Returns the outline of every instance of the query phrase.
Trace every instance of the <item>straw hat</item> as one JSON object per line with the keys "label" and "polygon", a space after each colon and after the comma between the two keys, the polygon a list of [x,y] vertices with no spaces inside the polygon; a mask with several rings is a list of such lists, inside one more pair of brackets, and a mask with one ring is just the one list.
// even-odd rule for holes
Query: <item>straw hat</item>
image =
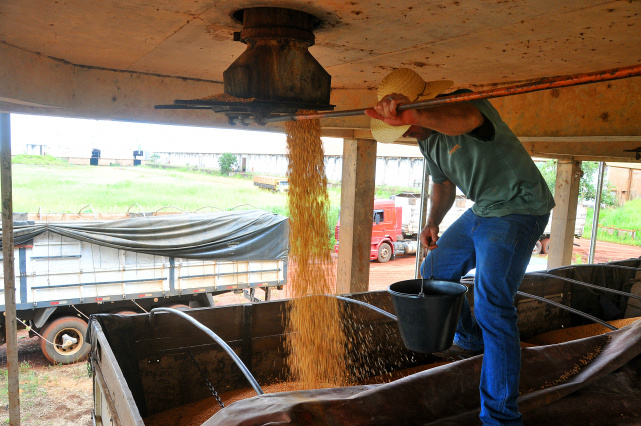
{"label": "straw hat", "polygon": [[[405,68],[400,68],[393,71],[384,78],[378,87],[377,96],[379,101],[386,95],[393,93],[399,93],[408,97],[411,102],[430,99],[435,97],[453,85],[452,81],[447,80],[426,82],[421,76],[411,69]],[[376,141],[386,143],[390,143],[395,141],[401,137],[410,127],[409,125],[397,126],[391,126],[378,119],[371,119],[371,131]]]}

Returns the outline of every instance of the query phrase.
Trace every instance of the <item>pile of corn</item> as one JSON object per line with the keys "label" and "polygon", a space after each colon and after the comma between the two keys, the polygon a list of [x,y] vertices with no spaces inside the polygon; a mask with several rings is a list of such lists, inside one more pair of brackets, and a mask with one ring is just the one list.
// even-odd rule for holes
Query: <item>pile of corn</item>
{"label": "pile of corn", "polygon": [[[598,335],[613,331],[608,328],[597,323],[559,329],[544,333],[528,339],[528,343],[539,345],[551,345]],[[640,319],[641,317],[633,317],[635,318],[630,318],[608,321],[609,324],[619,328],[624,327]]]}
{"label": "pile of corn", "polygon": [[287,362],[294,380],[302,382],[304,387],[309,389],[344,385],[346,381],[346,339],[342,328],[339,301],[334,298],[321,296],[335,293],[335,274],[328,244],[328,212],[329,204],[324,163],[324,154],[320,136],[320,124],[318,120],[304,120],[286,123],[288,159],[290,230],[290,256],[294,270],[289,284],[291,295],[287,340],[286,344],[289,354]]}

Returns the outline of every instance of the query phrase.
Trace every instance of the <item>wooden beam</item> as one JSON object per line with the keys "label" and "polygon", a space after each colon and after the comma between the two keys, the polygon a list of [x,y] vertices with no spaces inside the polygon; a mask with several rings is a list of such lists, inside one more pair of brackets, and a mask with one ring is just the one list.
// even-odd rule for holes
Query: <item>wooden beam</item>
{"label": "wooden beam", "polygon": [[641,149],[641,136],[581,136],[577,137],[520,137],[521,142],[531,156],[569,160],[592,161],[638,162],[636,149]]}
{"label": "wooden beam", "polygon": [[551,231],[550,250],[548,258],[548,269],[550,269],[571,264],[572,256],[579,188],[579,184],[581,175],[581,163],[577,161],[570,161],[560,160],[557,165],[557,172],[554,201],[556,205],[553,211]]}
{"label": "wooden beam", "polygon": [[369,277],[371,242],[375,185],[376,153],[376,142],[372,140],[354,139],[346,139],[344,143],[342,181],[341,186],[341,204],[337,277],[337,294],[342,294],[369,291]]}

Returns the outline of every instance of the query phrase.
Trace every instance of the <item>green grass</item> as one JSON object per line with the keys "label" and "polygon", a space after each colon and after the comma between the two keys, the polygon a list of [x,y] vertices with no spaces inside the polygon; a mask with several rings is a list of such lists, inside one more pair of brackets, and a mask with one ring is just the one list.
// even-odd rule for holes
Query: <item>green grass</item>
{"label": "green grass", "polygon": [[21,154],[19,155],[12,156],[12,163],[15,164],[41,165],[68,165],[67,161],[48,155],[41,156],[39,155],[29,155]]}
{"label": "green grass", "polygon": [[[173,168],[168,170],[154,167],[117,167],[71,166],[62,167],[58,164],[46,166],[30,164],[16,164],[13,168],[13,208],[15,212],[68,213],[111,213],[166,211],[208,212],[231,209],[235,207],[239,210],[256,208],[289,217],[286,194],[273,192],[255,187],[251,177],[224,176],[205,170],[196,170],[188,168]],[[328,189],[330,204],[328,212],[329,226],[328,246],[334,246],[334,228],[338,219],[340,204],[340,188]]]}
{"label": "green grass", "polygon": [[[597,233],[597,240],[637,246],[641,246],[641,199],[636,199],[627,202],[623,206],[603,208],[600,210],[599,221],[600,226]],[[591,235],[592,223],[594,213],[593,209],[589,208],[587,214],[585,227],[583,237],[589,239]],[[601,228],[601,226],[620,229],[635,230],[639,230],[634,240],[628,235],[621,234]]]}
{"label": "green grass", "polygon": [[[73,166],[52,157],[28,156],[16,156],[21,162],[13,163],[13,207],[15,212],[76,213],[81,210],[86,213],[98,212],[102,213],[153,212],[161,209],[177,211],[207,211],[228,210],[237,206],[241,209],[256,208],[289,217],[286,194],[267,191],[253,186],[252,178],[236,175],[232,177],[222,176],[209,170],[196,170],[188,167],[166,169],[154,167],[115,167]],[[641,229],[641,198],[617,208],[601,209],[601,225],[627,229]],[[340,206],[340,188],[329,188],[328,235],[330,248],[334,245],[334,228],[338,219]],[[641,246],[641,232],[635,241],[625,236],[611,235],[601,229],[598,236],[598,240]],[[418,188],[386,187],[376,187],[376,198],[387,198],[399,192],[418,192]],[[593,212],[589,208],[584,237],[589,239]]]}
{"label": "green grass", "polygon": [[[19,383],[21,408],[28,408],[37,403],[37,398],[44,393],[41,387],[42,379],[37,372],[32,369],[31,365],[28,362],[22,361],[19,366]],[[8,405],[8,370],[4,368],[0,370],[0,403],[3,407]]]}

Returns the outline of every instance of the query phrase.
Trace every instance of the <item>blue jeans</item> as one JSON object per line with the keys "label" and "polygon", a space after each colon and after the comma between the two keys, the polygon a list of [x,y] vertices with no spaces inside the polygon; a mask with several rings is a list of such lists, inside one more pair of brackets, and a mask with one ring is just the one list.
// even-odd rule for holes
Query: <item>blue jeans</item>
{"label": "blue jeans", "polygon": [[[429,253],[421,267],[421,276],[457,282],[472,269],[476,268],[474,288],[474,316],[468,303],[465,299],[454,342],[457,346],[471,350],[484,350],[480,382],[481,419],[485,425],[522,425],[522,418],[517,405],[519,389],[521,359],[520,342],[514,298],[523,278],[535,243],[545,229],[549,216],[513,215],[486,218],[478,216],[470,209],[446,230],[437,242],[438,248]],[[430,271],[433,257],[434,271]]]}

